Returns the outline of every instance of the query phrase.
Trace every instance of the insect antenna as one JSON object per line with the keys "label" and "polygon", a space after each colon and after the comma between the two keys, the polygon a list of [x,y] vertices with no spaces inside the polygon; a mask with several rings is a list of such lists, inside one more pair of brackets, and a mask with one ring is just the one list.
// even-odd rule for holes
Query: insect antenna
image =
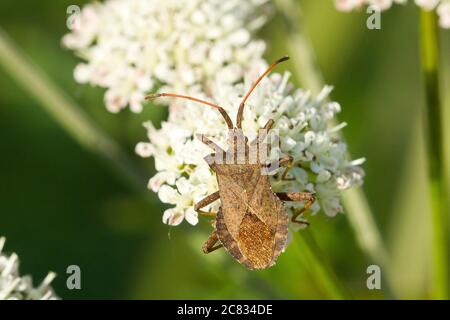
{"label": "insect antenna", "polygon": [[264,77],[276,66],[280,63],[285,61],[289,59],[289,57],[287,56],[283,56],[283,57],[279,59],[270,65],[266,71],[258,78],[247,93],[240,104],[237,116],[237,122],[236,120],[237,128],[241,129],[241,125],[243,116],[243,112],[245,104],[246,101],[257,86]]}
{"label": "insect antenna", "polygon": [[233,124],[231,119],[225,110],[221,107],[217,105],[210,102],[199,99],[192,97],[189,96],[172,93],[159,93],[155,94],[152,94],[145,97],[147,100],[154,99],[160,97],[172,97],[185,99],[207,105],[216,109],[220,112],[226,122],[229,129],[233,129]]}

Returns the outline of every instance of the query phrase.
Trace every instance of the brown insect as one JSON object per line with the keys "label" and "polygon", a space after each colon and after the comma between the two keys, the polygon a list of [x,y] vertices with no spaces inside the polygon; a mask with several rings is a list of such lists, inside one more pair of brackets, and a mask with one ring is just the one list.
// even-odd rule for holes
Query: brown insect
{"label": "brown insect", "polygon": [[[262,79],[278,64],[290,58],[283,57],[272,64],[256,81],[244,97],[240,104],[235,127],[226,111],[221,107],[212,103],[191,97],[172,93],[163,93],[151,95],[146,98],[155,98],[164,96],[182,98],[208,105],[218,110],[223,117],[228,127],[228,148],[226,152],[219,146],[205,136],[201,136],[201,141],[216,151],[205,158],[212,170],[216,173],[219,190],[206,197],[195,205],[195,210],[201,214],[214,217],[213,225],[214,230],[203,246],[203,252],[209,253],[223,246],[236,260],[250,269],[264,269],[274,265],[278,257],[286,246],[288,231],[289,216],[286,211],[282,201],[304,201],[304,207],[292,216],[291,222],[303,224],[307,222],[296,219],[314,203],[314,196],[308,192],[273,193],[270,183],[268,171],[271,166],[262,161],[261,157],[251,159],[249,150],[255,146],[258,150],[264,146],[263,141],[274,124],[274,120],[269,120],[253,141],[249,143],[242,130],[242,121],[245,102]],[[281,179],[289,180],[287,175],[292,163],[292,159],[289,155],[278,159],[278,164],[286,167]],[[221,206],[217,213],[205,212],[200,209],[219,199],[221,200]],[[214,159],[231,159],[231,161],[214,161]]]}

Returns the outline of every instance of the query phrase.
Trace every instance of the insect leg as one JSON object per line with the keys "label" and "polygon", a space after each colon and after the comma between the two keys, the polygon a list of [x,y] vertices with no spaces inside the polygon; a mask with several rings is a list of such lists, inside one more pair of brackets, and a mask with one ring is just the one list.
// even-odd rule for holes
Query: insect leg
{"label": "insect leg", "polygon": [[208,155],[205,159],[212,169],[215,170],[211,165],[217,161],[220,163],[223,163],[226,153],[221,147],[209,139],[209,138],[202,134],[197,134],[196,137],[202,142],[209,147],[215,151],[215,153]]}
{"label": "insect leg", "polygon": [[295,223],[309,226],[310,225],[309,222],[301,220],[297,220],[297,217],[301,216],[307,210],[306,207],[304,207],[300,209],[295,211],[291,219],[291,222]]}
{"label": "insect leg", "polygon": [[276,193],[280,200],[287,201],[303,201],[304,203],[304,207],[299,210],[295,212],[291,219],[293,223],[305,224],[309,225],[309,223],[304,221],[298,220],[297,221],[297,217],[301,215],[306,211],[310,209],[315,200],[315,198],[313,194],[309,192],[286,192],[284,193]]}
{"label": "insect leg", "polygon": [[197,203],[195,204],[194,209],[200,214],[206,216],[215,217],[216,215],[216,213],[212,212],[208,212],[200,210],[200,209],[205,207],[206,206],[219,199],[220,197],[219,191],[217,191],[209,195]]}
{"label": "insect leg", "polygon": [[271,119],[269,119],[265,126],[262,128],[258,134],[258,135],[254,140],[250,142],[250,145],[260,144],[264,140],[267,135],[269,131],[272,127],[274,123],[275,122]]}
{"label": "insect leg", "polygon": [[290,166],[292,164],[293,160],[292,156],[288,155],[286,155],[282,157],[278,160],[280,166]]}
{"label": "insect leg", "polygon": [[295,180],[295,178],[294,177],[288,178],[288,176],[287,176],[289,172],[292,168],[292,163],[294,160],[295,159],[288,155],[281,157],[278,161],[278,165],[281,166],[286,167],[286,169],[284,169],[283,173],[281,176],[281,180],[288,181]]}
{"label": "insect leg", "polygon": [[203,134],[199,134],[198,133],[197,138],[209,147],[216,151],[216,153],[225,153],[225,151],[218,145],[212,141],[204,135]]}
{"label": "insect leg", "polygon": [[274,163],[271,163],[265,166],[270,170],[268,171],[272,171],[269,169],[273,168],[277,169],[281,166],[285,166],[286,168],[283,173],[281,179],[285,181],[294,180],[294,178],[288,178],[287,175],[289,171],[292,167],[293,158],[290,155],[286,155],[282,157]]}
{"label": "insect leg", "polygon": [[224,246],[221,244],[215,245],[218,241],[219,240],[218,237],[217,232],[214,230],[210,235],[202,247],[204,253],[207,254],[212,252],[222,247]]}
{"label": "insect leg", "polygon": [[309,203],[309,207],[310,206],[314,203],[315,199],[314,195],[312,193],[308,192],[280,192],[275,194],[281,199],[279,200],[286,201],[304,201],[305,203]]}
{"label": "insect leg", "polygon": [[217,212],[213,212],[200,210],[197,210],[198,214],[202,215],[202,216],[214,218],[217,216]]}

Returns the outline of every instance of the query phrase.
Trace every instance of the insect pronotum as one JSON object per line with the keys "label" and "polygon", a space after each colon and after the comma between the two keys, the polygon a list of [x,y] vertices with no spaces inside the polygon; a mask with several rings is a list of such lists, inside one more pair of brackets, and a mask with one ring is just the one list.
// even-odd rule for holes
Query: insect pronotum
{"label": "insect pronotum", "polygon": [[[258,78],[244,97],[239,106],[235,127],[227,112],[218,105],[192,97],[173,93],[161,93],[150,95],[148,99],[160,97],[172,97],[186,99],[207,105],[218,110],[224,119],[228,127],[228,150],[226,151],[205,136],[200,136],[201,141],[216,152],[204,158],[216,174],[219,190],[207,196],[195,205],[195,210],[201,214],[213,217],[213,224],[214,230],[203,245],[203,252],[209,253],[223,246],[236,260],[251,270],[267,268],[275,264],[278,257],[285,248],[287,240],[289,218],[282,201],[303,201],[304,205],[302,210],[297,211],[291,218],[292,223],[306,223],[297,219],[300,214],[309,209],[314,201],[314,196],[308,192],[294,192],[274,193],[271,187],[268,174],[271,166],[259,152],[256,160],[250,157],[250,150],[256,146],[257,151],[266,145],[263,141],[274,124],[274,120],[269,120],[253,141],[249,143],[242,130],[243,109],[248,98],[263,78],[278,64],[289,59],[286,55],[270,65],[266,71]],[[276,163],[286,167],[281,179],[288,179],[287,175],[292,163],[292,156],[283,156]],[[221,205],[217,213],[205,212],[200,210],[220,198]]]}

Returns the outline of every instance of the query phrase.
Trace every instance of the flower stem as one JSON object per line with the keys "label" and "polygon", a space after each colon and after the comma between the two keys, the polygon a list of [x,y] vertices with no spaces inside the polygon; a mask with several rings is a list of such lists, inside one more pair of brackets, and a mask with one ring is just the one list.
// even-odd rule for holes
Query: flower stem
{"label": "flower stem", "polygon": [[439,38],[437,21],[437,17],[435,11],[426,11],[422,9],[420,13],[420,27],[422,62],[422,71],[424,76],[426,101],[425,120],[425,131],[427,140],[428,153],[429,188],[431,199],[431,217],[433,233],[432,240],[433,270],[433,285],[432,290],[433,298],[438,299],[448,299],[448,249],[448,215],[445,170],[445,160],[443,130],[442,122],[443,116],[443,111],[440,97],[439,78]]}
{"label": "flower stem", "polygon": [[123,177],[135,188],[141,191],[145,189],[145,179],[146,175],[139,172],[127,155],[115,141],[110,138],[107,134],[101,131],[81,109],[36,66],[32,63],[16,45],[10,37],[0,28],[0,64],[20,86],[38,101],[44,108],[78,143],[97,154],[105,158],[121,172]]}
{"label": "flower stem", "polygon": [[295,246],[302,258],[302,263],[305,263],[309,272],[314,276],[315,281],[318,281],[326,294],[328,294],[329,298],[337,300],[349,299],[350,295],[347,290],[339,281],[336,275],[332,270],[327,260],[322,253],[314,238],[311,230],[309,228],[296,232],[294,235]]}
{"label": "flower stem", "polygon": [[[303,85],[316,94],[320,91],[324,84],[322,77],[316,62],[315,56],[307,38],[302,32],[303,28],[301,24],[301,8],[297,1],[290,0],[274,0],[278,8],[284,18],[286,25],[288,50],[292,53],[296,73]],[[362,250],[374,261],[387,269],[387,254],[379,231],[375,221],[366,197],[362,190],[353,188],[344,192],[342,197],[346,212],[357,239]]]}
{"label": "flower stem", "polygon": [[300,5],[296,1],[290,0],[274,0],[275,3],[279,11],[283,16],[283,20],[286,26],[286,32],[289,40],[286,43],[289,51],[293,57],[292,62],[294,66],[296,75],[304,86],[309,89],[312,93],[317,94],[322,90],[324,83],[320,70],[317,64],[315,55],[312,51],[309,40],[303,33],[301,23],[302,18]]}

